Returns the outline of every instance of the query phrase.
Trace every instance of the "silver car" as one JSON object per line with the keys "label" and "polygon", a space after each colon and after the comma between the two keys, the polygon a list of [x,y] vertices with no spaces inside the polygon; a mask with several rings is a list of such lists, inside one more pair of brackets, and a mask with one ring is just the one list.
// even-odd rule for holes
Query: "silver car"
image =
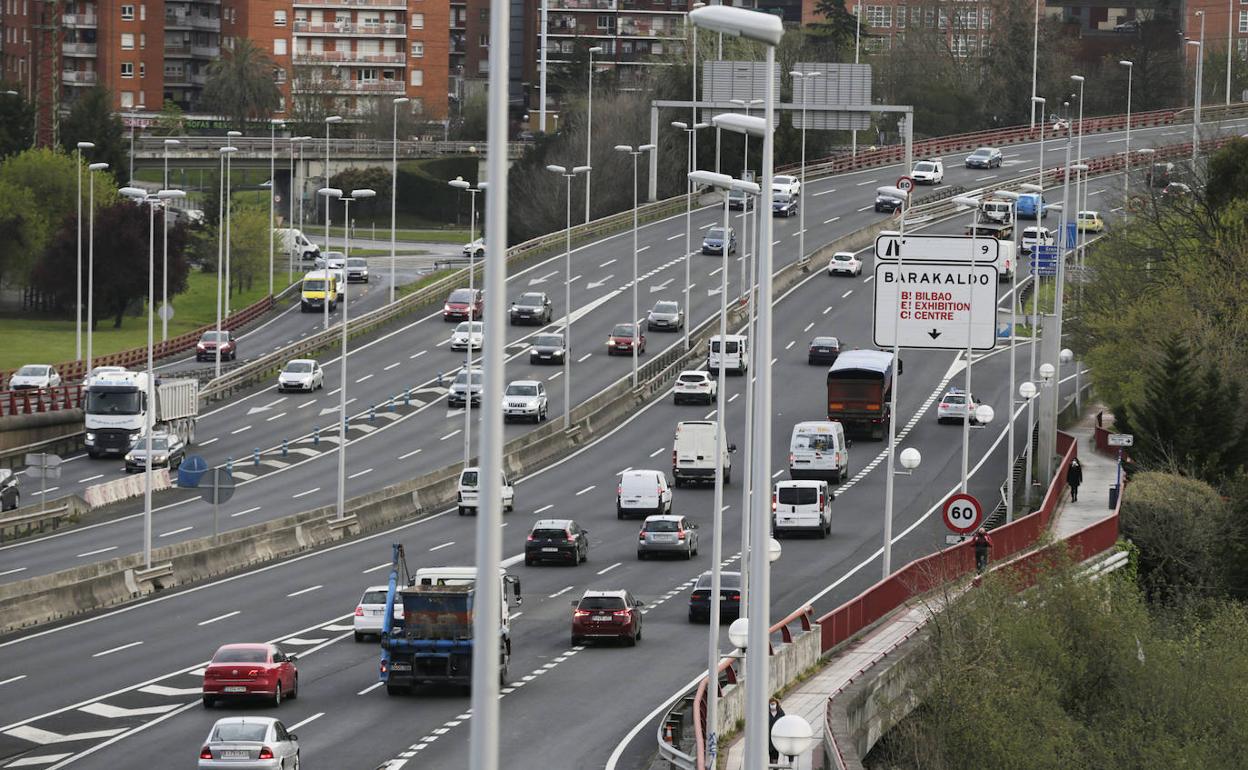
{"label": "silver car", "polygon": [[233,770],[298,770],[300,763],[299,746],[296,734],[289,733],[281,721],[271,717],[249,717],[228,717],[220,719],[213,726],[201,749],[198,766],[202,770],[229,768]]}
{"label": "silver car", "polygon": [[698,554],[699,546],[698,527],[682,515],[666,514],[668,515],[653,515],[646,518],[639,533],[637,555],[639,560],[647,559],[651,554],[666,553],[681,555],[687,560]]}
{"label": "silver car", "polygon": [[370,279],[367,259],[355,257],[346,258],[346,279],[350,282],[369,282]]}
{"label": "silver car", "polygon": [[647,315],[646,329],[651,331],[658,330],[679,331],[684,325],[684,313],[676,301],[659,301]]}

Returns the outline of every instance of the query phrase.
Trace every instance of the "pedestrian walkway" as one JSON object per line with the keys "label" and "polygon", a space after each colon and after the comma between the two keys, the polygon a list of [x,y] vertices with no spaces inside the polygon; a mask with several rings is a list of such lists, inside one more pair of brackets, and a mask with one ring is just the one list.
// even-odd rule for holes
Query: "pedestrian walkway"
{"label": "pedestrian walkway", "polygon": [[1051,525],[1055,538],[1062,539],[1091,525],[1110,515],[1109,500],[1109,490],[1116,482],[1117,463],[1116,459],[1097,452],[1094,441],[1097,414],[1102,414],[1104,425],[1113,425],[1113,416],[1102,405],[1094,404],[1089,406],[1082,420],[1065,431],[1077,439],[1079,456],[1084,478],[1079,489],[1079,501],[1070,501],[1068,487]]}

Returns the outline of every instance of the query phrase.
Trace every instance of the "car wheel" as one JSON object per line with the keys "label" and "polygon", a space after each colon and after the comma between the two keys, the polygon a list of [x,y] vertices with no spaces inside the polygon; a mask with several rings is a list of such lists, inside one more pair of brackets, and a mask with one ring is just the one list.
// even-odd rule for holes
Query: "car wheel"
{"label": "car wheel", "polygon": [[301,762],[299,753],[297,752],[294,757],[294,763],[291,770],[300,770]]}
{"label": "car wheel", "polygon": [[636,633],[636,637],[635,637],[638,642],[642,640],[642,628],[639,626]]}
{"label": "car wheel", "polygon": [[466,511],[464,507],[460,506],[459,508],[458,506],[458,515],[460,516],[464,516],[466,515]]}
{"label": "car wheel", "polygon": [[279,680],[275,688],[275,692],[270,704],[274,708],[280,707],[282,700],[282,690],[280,680]]}
{"label": "car wheel", "polygon": [[622,520],[626,518],[622,509],[617,507],[617,519]]}
{"label": "car wheel", "polygon": [[212,696],[204,695],[202,699],[204,709],[211,709],[215,704],[216,699]]}
{"label": "car wheel", "polygon": [[647,555],[644,551],[638,550],[637,553],[637,559],[640,561],[647,559]]}
{"label": "car wheel", "polygon": [[686,550],[684,557],[686,561],[692,560],[693,556],[693,549],[691,544]]}
{"label": "car wheel", "polygon": [[299,683],[298,679],[298,675],[296,674],[293,681],[293,686],[290,692],[287,697],[291,700],[294,700],[298,698]]}
{"label": "car wheel", "polygon": [[354,633],[354,640],[357,644],[365,640],[365,636],[362,632],[356,631]]}
{"label": "car wheel", "polygon": [[624,642],[626,646],[631,647],[635,647],[637,643],[637,637],[634,635],[630,635],[624,638]]}
{"label": "car wheel", "polygon": [[572,635],[570,639],[570,644],[574,647],[582,645],[583,641],[581,638],[574,635]]}
{"label": "car wheel", "polygon": [[407,688],[403,686],[387,684],[386,687],[386,691],[388,695],[392,696],[404,694],[407,692]]}

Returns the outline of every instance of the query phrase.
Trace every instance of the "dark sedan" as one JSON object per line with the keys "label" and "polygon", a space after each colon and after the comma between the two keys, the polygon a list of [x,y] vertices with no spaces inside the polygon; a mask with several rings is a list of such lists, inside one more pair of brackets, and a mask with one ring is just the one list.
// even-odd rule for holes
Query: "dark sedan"
{"label": "dark sedan", "polygon": [[588,531],[580,527],[575,521],[568,519],[548,519],[535,522],[526,540],[524,555],[525,566],[530,566],[547,561],[552,561],[573,566],[577,565],[588,560]]}
{"label": "dark sedan", "polygon": [[553,333],[539,334],[535,336],[529,351],[529,358],[530,364],[547,363],[563,363],[566,355],[566,346],[563,334]]}
{"label": "dark sedan", "polygon": [[773,215],[788,217],[794,216],[798,213],[799,197],[788,193],[780,192],[774,192],[772,198],[772,209]]}
{"label": "dark sedan", "polygon": [[512,303],[509,313],[510,324],[514,325],[522,323],[544,325],[550,323],[553,315],[553,306],[551,300],[544,292],[526,292]]}
{"label": "dark sedan", "polygon": [[[741,579],[739,572],[721,572],[720,622],[733,620],[740,617]],[[701,574],[690,596],[688,614],[689,622],[709,622],[711,608],[710,601],[712,586],[712,574],[708,571]]]}
{"label": "dark sedan", "polygon": [[808,349],[808,364],[814,365],[819,364],[831,365],[836,361],[841,350],[841,346],[838,338],[830,336],[818,336],[812,340]]}

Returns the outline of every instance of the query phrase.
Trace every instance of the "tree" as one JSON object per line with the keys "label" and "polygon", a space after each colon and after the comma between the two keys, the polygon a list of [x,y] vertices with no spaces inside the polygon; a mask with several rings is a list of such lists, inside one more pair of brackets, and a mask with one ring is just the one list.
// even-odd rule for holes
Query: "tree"
{"label": "tree", "polygon": [[299,65],[293,68],[292,81],[291,130],[297,135],[306,135],[314,137],[323,137],[325,132],[324,118],[334,113],[335,95],[330,81],[324,78],[321,68],[307,65]]}
{"label": "tree", "polygon": [[172,100],[166,99],[156,120],[152,133],[158,136],[182,136],[185,132],[185,118],[182,108]]}
{"label": "tree", "polygon": [[357,221],[376,221],[379,212],[385,211],[388,222],[392,178],[389,168],[375,166],[366,168],[347,168],[333,175],[330,187],[341,189],[345,197],[357,189],[371,189],[376,193],[375,197],[360,200],[351,204],[351,218]]}
{"label": "tree", "polygon": [[857,18],[847,10],[845,0],[816,0],[814,8],[815,15],[821,19],[808,25],[807,29],[812,36],[818,39],[820,44],[827,47],[827,61],[837,61],[846,55],[843,53],[847,47],[851,53],[859,31]]}
{"label": "tree", "polygon": [[268,120],[279,105],[281,94],[274,81],[275,64],[255,43],[245,38],[237,38],[234,47],[209,66],[207,83],[204,88],[203,99],[205,104],[225,117],[240,131],[245,130],[248,121]]}
{"label": "tree", "polygon": [[1205,191],[1205,195],[1212,207],[1218,209],[1225,207],[1231,200],[1248,197],[1248,140],[1238,137],[1231,140],[1210,157],[1208,163],[1208,179]]}
{"label": "tree", "polygon": [[34,111],[33,105],[20,95],[17,89],[17,84],[0,80],[0,160],[32,146],[33,142]]}
{"label": "tree", "polygon": [[[39,148],[24,151],[0,163],[0,180],[28,189],[39,203],[48,224],[54,229],[61,228],[68,217],[77,214],[78,170],[73,153],[67,154],[59,149]],[[107,205],[116,199],[116,189],[109,174],[99,174],[96,179],[96,206]],[[84,151],[81,170],[83,203],[84,212],[87,206],[88,189],[87,164],[91,162],[90,151]]]}
{"label": "tree", "polygon": [[395,135],[397,111],[397,135],[400,140],[407,140],[417,134],[420,123],[420,113],[409,104],[396,105],[391,97],[378,97],[365,104],[362,111],[362,118],[359,128],[362,137],[382,141],[390,141]]}
{"label": "tree", "polygon": [[28,189],[0,178],[0,243],[4,243],[4,248],[0,248],[0,285],[24,285],[27,281],[29,273],[37,258],[45,249],[50,228],[34,194]]}
{"label": "tree", "polygon": [[97,86],[86,90],[73,104],[67,117],[61,122],[60,129],[61,146],[72,155],[80,141],[90,141],[96,146],[83,154],[93,162],[107,162],[112,173],[119,179],[128,176],[128,148],[123,137],[123,126],[121,120],[112,110],[112,95],[106,88]]}
{"label": "tree", "polygon": [[[146,300],[148,291],[150,228],[148,207],[128,201],[119,201],[97,210],[95,217],[95,311],[92,326],[100,319],[114,318],[114,328],[120,328],[126,310],[133,302]],[[54,297],[58,306],[72,308],[76,294],[75,283],[77,252],[76,227],[66,227],[60,231],[33,271],[32,280],[36,288]],[[168,241],[169,291],[174,295],[186,289],[187,263],[184,255],[186,228],[180,224],[171,228]],[[161,286],[162,258],[154,259],[155,286]],[[160,216],[156,214],[156,250],[161,250],[159,231]],[[84,274],[84,296],[86,289],[86,278]]]}
{"label": "tree", "polygon": [[[256,279],[263,275],[267,278],[270,232],[268,221],[268,208],[235,205],[230,212],[230,295],[251,289]],[[279,254],[282,250],[278,248],[274,251]]]}

